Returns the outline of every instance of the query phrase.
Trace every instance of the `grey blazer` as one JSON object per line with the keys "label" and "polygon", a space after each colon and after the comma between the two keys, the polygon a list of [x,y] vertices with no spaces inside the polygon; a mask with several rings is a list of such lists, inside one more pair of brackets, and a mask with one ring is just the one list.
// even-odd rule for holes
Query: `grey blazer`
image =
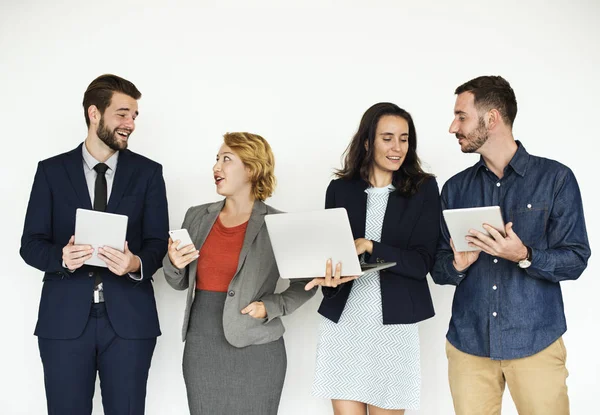
{"label": "grey blazer", "polygon": [[[316,288],[310,291],[304,291],[305,280],[290,280],[289,288],[278,294],[274,293],[279,276],[269,236],[264,221],[265,214],[275,214],[280,212],[260,201],[255,201],[246,231],[235,275],[229,285],[223,313],[224,334],[229,343],[236,347],[268,343],[280,338],[285,330],[280,317],[291,313],[314,295]],[[187,290],[187,298],[182,331],[182,340],[186,340],[191,306],[195,297],[197,259],[181,270],[173,266],[167,254],[163,260],[163,269],[166,280],[170,286],[177,290]],[[224,205],[224,201],[192,207],[187,211],[182,227],[188,230],[196,248],[200,250]],[[248,315],[241,314],[241,310],[254,301],[260,301],[264,303],[267,313],[267,319],[256,319]]]}

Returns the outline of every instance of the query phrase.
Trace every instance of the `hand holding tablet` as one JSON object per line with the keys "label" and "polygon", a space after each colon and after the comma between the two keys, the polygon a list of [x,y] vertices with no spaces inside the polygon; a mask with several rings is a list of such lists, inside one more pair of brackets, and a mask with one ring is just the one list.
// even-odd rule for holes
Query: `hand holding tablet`
{"label": "hand holding tablet", "polygon": [[121,252],[125,252],[125,246],[128,218],[127,216],[85,209],[77,209],[76,216],[74,245],[90,245],[94,250],[91,258],[84,262],[86,265],[90,265],[108,268],[107,263],[98,257],[98,249],[101,247],[109,247]]}
{"label": "hand holding tablet", "polygon": [[461,252],[479,251],[479,247],[470,246],[466,239],[471,229],[478,231],[490,237],[490,233],[483,227],[483,224],[488,224],[504,236],[506,236],[504,223],[499,206],[490,206],[488,207],[482,207],[458,209],[448,209],[443,211],[443,215],[445,220],[456,251]]}

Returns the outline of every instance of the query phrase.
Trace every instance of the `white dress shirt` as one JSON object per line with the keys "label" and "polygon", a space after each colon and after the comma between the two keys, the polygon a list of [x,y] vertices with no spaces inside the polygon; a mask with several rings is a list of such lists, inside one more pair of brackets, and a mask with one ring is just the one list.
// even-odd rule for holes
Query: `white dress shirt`
{"label": "white dress shirt", "polygon": [[[97,173],[94,169],[95,166],[101,162],[95,159],[88,150],[84,141],[82,148],[83,168],[92,207],[94,205],[95,193],[95,184]],[[118,163],[119,153],[117,150],[105,163],[108,167],[108,168],[105,174],[107,185],[107,204],[110,199],[111,192]],[[140,261],[140,272],[129,273],[129,277],[135,281],[139,281],[143,279],[142,262],[140,258],[138,257]],[[99,291],[103,291],[102,282],[98,287]],[[67,268],[66,266],[63,260],[63,267]]]}

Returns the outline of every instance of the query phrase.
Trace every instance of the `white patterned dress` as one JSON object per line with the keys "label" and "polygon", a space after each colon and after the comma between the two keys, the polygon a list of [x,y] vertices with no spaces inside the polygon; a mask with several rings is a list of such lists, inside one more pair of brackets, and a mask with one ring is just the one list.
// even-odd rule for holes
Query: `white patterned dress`
{"label": "white patterned dress", "polygon": [[[417,324],[383,325],[381,294],[379,272],[372,272],[363,275],[354,281],[350,294],[338,324],[324,317],[321,318],[313,392],[314,396],[332,399],[357,401],[387,409],[419,409],[420,397],[420,354],[418,328]],[[368,188],[365,238],[380,242],[383,221],[389,195],[395,188],[391,185],[383,188]]]}

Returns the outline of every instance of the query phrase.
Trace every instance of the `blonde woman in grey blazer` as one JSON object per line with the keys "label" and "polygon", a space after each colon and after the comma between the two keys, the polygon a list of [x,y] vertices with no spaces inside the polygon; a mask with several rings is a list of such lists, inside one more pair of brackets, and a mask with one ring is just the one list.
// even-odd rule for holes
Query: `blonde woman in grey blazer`
{"label": "blonde woman in grey blazer", "polygon": [[181,338],[186,342],[183,360],[183,371],[191,414],[228,414],[269,415],[277,413],[286,370],[286,353],[282,336],[285,330],[280,317],[291,313],[314,295],[316,289],[305,291],[305,281],[291,281],[288,289],[276,295],[275,290],[279,275],[264,219],[265,215],[279,212],[263,202],[273,191],[275,186],[273,154],[268,143],[260,136],[247,133],[230,133],[225,135],[213,170],[218,193],[226,198],[222,201],[189,208],[182,226],[189,231],[193,244],[179,248],[179,241],[169,241],[169,251],[163,262],[165,279],[176,290],[187,290],[187,301]]}

